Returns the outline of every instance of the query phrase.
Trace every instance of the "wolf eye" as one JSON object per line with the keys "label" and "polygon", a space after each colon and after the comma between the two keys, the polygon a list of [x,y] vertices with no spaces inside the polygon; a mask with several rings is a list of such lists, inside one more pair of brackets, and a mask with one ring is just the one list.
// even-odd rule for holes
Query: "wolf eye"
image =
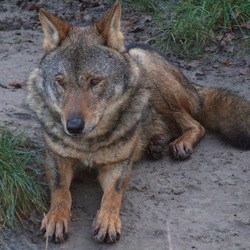
{"label": "wolf eye", "polygon": [[90,84],[95,85],[99,84],[102,80],[101,78],[93,78],[90,80]]}
{"label": "wolf eye", "polygon": [[65,83],[64,79],[60,77],[56,77],[54,81],[56,84],[64,88],[65,87]]}

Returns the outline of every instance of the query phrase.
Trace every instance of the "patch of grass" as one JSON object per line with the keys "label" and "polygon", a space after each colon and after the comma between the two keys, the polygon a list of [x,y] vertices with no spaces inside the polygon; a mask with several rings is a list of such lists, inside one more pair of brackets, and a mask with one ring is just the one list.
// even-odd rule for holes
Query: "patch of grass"
{"label": "patch of grass", "polygon": [[222,0],[218,1],[214,0],[203,0],[199,1],[195,0],[187,0],[185,1],[181,1],[179,5],[174,9],[174,15],[171,20],[163,19],[159,20],[158,24],[160,25],[162,32],[159,36],[158,45],[162,48],[166,47],[174,51],[178,54],[186,56],[196,56],[203,53],[205,47],[209,42],[214,41],[220,35],[224,35],[227,31],[232,33],[236,30],[240,30],[243,35],[247,36],[247,30],[241,29],[241,24],[250,20],[250,2],[247,0]]}
{"label": "patch of grass", "polygon": [[237,30],[241,32],[243,40],[247,38],[249,39],[250,31],[241,27],[241,23],[246,23],[250,21],[250,0],[186,0],[174,1],[170,0],[166,1],[162,0],[139,0],[135,1],[123,0],[122,2],[127,6],[132,6],[142,11],[147,14],[151,14],[156,25],[158,31],[156,35],[156,46],[163,50],[170,50],[175,52],[176,54],[189,57],[194,57],[204,53],[204,48],[212,41],[216,43],[216,38],[223,35],[228,32],[232,33]]}
{"label": "patch of grass", "polygon": [[136,1],[130,0],[121,0],[121,2],[125,4],[128,7],[132,5],[134,7],[142,11],[142,12],[149,13],[154,13],[158,11],[159,5],[159,0],[140,0]]}
{"label": "patch of grass", "polygon": [[2,127],[0,127],[0,202],[0,225],[14,227],[18,221],[22,221],[22,219],[29,215],[31,211],[35,210],[40,211],[44,210],[44,206],[45,194],[41,185],[36,181],[35,177],[36,171],[31,166],[38,151],[32,143],[19,134],[14,134]]}

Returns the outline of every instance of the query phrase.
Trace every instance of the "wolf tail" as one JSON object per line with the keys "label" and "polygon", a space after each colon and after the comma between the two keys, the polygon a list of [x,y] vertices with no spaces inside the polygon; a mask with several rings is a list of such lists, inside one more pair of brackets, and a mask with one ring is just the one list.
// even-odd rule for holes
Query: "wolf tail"
{"label": "wolf tail", "polygon": [[221,89],[206,88],[198,86],[196,87],[201,98],[202,103],[202,107],[199,114],[200,122],[206,129],[220,133],[224,139],[234,146],[243,149],[250,149],[250,102],[225,90]]}

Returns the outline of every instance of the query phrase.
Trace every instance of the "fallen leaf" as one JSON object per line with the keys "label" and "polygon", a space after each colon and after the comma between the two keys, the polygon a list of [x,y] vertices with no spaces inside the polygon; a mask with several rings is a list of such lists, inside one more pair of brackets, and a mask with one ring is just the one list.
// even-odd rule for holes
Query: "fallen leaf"
{"label": "fallen leaf", "polygon": [[235,36],[233,34],[229,33],[227,33],[225,39],[230,42],[230,41],[235,40]]}
{"label": "fallen leaf", "polygon": [[92,2],[84,1],[83,1],[80,6],[80,11],[83,11],[87,9],[88,8],[92,8],[100,6],[100,3],[96,2],[90,3]]}
{"label": "fallen leaf", "polygon": [[205,52],[212,53],[216,52],[218,49],[216,45],[213,45],[205,47],[204,51],[205,49]]}
{"label": "fallen leaf", "polygon": [[13,80],[14,81],[10,81],[7,85],[7,88],[12,89],[19,89],[24,87],[27,83],[27,81],[23,81]]}
{"label": "fallen leaf", "polygon": [[226,60],[222,63],[226,66],[231,66],[232,64],[233,63],[229,60]]}
{"label": "fallen leaf", "polygon": [[215,38],[216,41],[221,41],[223,39],[223,35],[219,34],[221,35],[217,35]]}
{"label": "fallen leaf", "polygon": [[239,70],[240,74],[245,75],[250,75],[250,66],[249,66],[245,68],[243,68]]}
{"label": "fallen leaf", "polygon": [[26,8],[27,8],[28,11],[34,11],[39,9],[39,7],[35,4],[28,4]]}
{"label": "fallen leaf", "polygon": [[144,28],[137,26],[133,28],[129,31],[132,33],[137,33],[145,30],[144,29]]}
{"label": "fallen leaf", "polygon": [[124,24],[125,27],[129,27],[133,26],[133,23],[130,21],[125,21]]}
{"label": "fallen leaf", "polygon": [[146,16],[143,18],[143,22],[151,22],[152,21],[152,17],[150,16]]}
{"label": "fallen leaf", "polygon": [[248,29],[250,29],[250,20],[249,22],[243,23],[241,23],[241,27]]}
{"label": "fallen leaf", "polygon": [[230,53],[234,52],[235,49],[233,44],[232,46],[229,41],[223,40],[222,40],[220,44],[222,49],[227,52],[231,52]]}

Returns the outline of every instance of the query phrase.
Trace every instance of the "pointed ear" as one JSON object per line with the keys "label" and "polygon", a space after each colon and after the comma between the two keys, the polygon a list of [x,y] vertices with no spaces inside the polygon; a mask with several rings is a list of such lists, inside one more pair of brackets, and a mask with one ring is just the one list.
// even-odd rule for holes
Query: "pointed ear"
{"label": "pointed ear", "polygon": [[41,23],[42,29],[44,33],[44,42],[43,44],[44,50],[48,52],[60,45],[60,44],[67,36],[70,26],[66,23],[43,9],[41,9],[39,14],[39,18]]}
{"label": "pointed ear", "polygon": [[104,41],[104,45],[105,44],[109,47],[121,52],[125,51],[123,34],[122,33],[120,29],[121,13],[121,5],[119,1],[117,0],[110,11],[101,18],[101,20],[94,24],[97,30],[102,37]]}

